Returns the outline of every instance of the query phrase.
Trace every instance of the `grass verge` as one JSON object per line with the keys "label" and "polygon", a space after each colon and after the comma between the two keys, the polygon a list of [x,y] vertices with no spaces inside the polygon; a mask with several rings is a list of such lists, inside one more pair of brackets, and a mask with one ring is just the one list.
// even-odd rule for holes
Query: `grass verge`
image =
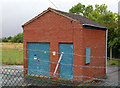
{"label": "grass verge", "polygon": [[[120,60],[112,60],[112,64],[110,65],[119,66],[120,66]],[[109,67],[110,63],[110,60],[107,60],[107,64]]]}
{"label": "grass verge", "polygon": [[1,48],[3,49],[0,49],[1,50],[3,51],[1,51],[0,52],[2,52],[2,64],[11,65],[22,65],[23,63],[23,51],[22,47],[23,47],[21,43],[20,44],[18,43],[2,43],[2,47],[0,47]]}

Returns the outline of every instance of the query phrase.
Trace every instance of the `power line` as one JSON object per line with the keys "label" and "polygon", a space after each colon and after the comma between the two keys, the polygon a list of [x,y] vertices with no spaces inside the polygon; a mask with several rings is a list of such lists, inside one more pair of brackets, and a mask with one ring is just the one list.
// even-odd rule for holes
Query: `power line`
{"label": "power line", "polygon": [[49,0],[52,5],[58,9],[58,7],[50,0]]}
{"label": "power line", "polygon": [[[100,68],[103,69],[106,68],[106,67],[103,66],[82,66],[82,65],[74,65],[74,64],[64,64],[64,63],[60,63],[62,65],[70,66],[70,65],[74,67],[79,67],[79,68]],[[23,59],[27,59],[32,61],[35,60],[33,58],[23,58],[23,57],[9,56],[9,55],[2,55],[3,57],[11,57],[11,58],[16,58],[17,59],[17,58],[23,58]],[[57,62],[51,62],[51,61],[47,61],[47,60],[41,60],[41,59],[39,59],[40,62],[45,62],[45,63],[52,63],[52,64],[57,64]],[[99,64],[100,64],[100,61]],[[33,66],[34,66],[34,63]],[[1,56],[1,55],[0,55]],[[36,64],[35,64],[36,65]],[[110,69],[111,69],[111,68]]]}

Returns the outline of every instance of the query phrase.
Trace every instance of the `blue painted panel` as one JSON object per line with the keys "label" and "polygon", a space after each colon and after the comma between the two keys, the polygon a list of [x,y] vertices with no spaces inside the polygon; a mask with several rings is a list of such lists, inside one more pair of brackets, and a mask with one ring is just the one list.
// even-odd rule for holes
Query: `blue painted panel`
{"label": "blue painted panel", "polygon": [[89,48],[85,48],[85,64],[86,64],[90,63],[90,55],[91,51],[90,53],[91,49]]}
{"label": "blue painted panel", "polygon": [[[27,58],[28,64],[27,62],[28,68],[28,74],[41,75],[46,76],[50,76],[50,52],[47,51],[50,51],[50,43],[27,43]],[[36,55],[37,59],[34,59],[34,55]]]}
{"label": "blue painted panel", "polygon": [[[73,44],[71,43],[60,43],[59,46],[59,53],[63,52],[66,54],[63,54],[63,56],[60,62],[59,73],[60,76],[58,77],[68,79],[73,79]],[[67,55],[67,53],[68,53],[68,54]],[[59,56],[60,56],[60,55],[59,54]]]}

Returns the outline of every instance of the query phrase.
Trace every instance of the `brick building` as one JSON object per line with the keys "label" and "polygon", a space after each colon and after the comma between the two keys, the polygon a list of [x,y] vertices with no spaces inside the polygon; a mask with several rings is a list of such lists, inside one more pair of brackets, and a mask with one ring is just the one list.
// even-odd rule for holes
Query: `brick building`
{"label": "brick building", "polygon": [[[58,78],[73,79],[84,80],[89,78],[86,77],[101,77],[105,75],[106,71],[105,66],[106,68],[106,40],[107,36],[106,33],[107,29],[106,27],[87,18],[83,16],[65,12],[57,10],[50,8],[47,9],[32,19],[27,22],[23,25],[22,24],[23,30],[23,37],[24,57],[24,65],[25,73],[23,74],[30,74],[48,76],[48,77],[52,76],[55,71],[56,66],[58,61],[62,51],[64,53],[62,57],[58,68],[55,74]],[[102,67],[104,68],[97,68],[98,67]],[[96,68],[92,68],[95,66]]]}

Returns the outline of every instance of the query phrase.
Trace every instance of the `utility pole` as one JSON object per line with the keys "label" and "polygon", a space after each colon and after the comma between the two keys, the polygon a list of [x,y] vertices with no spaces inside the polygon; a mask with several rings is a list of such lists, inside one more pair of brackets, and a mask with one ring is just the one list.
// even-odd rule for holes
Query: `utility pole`
{"label": "utility pole", "polygon": [[112,46],[110,46],[110,66],[112,63]]}

